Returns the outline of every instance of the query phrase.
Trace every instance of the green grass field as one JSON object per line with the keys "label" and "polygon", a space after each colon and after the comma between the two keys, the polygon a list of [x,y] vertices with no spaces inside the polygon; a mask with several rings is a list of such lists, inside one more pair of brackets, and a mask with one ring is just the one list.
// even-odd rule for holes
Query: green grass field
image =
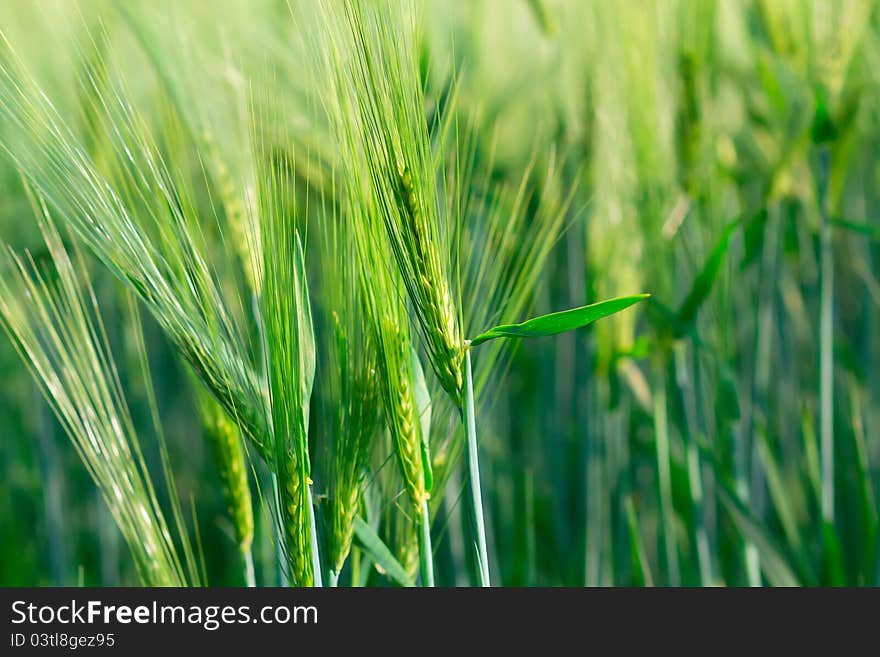
{"label": "green grass field", "polygon": [[0,380],[0,585],[355,586],[880,586],[880,193],[880,10],[875,0],[219,0],[212,3],[8,0],[0,5]]}

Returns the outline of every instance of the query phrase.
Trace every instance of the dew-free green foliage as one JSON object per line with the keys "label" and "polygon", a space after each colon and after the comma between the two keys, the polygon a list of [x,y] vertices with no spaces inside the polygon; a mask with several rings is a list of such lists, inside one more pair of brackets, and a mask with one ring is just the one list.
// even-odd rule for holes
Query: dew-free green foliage
{"label": "dew-free green foliage", "polygon": [[645,0],[636,4],[585,0],[220,0],[212,3],[12,2],[0,4],[0,317],[11,339],[0,340],[0,583],[22,584],[641,585],[880,585],[880,347],[876,152],[880,143],[880,20],[876,0]]}
{"label": "dew-free green foliage", "polygon": [[602,318],[620,311],[650,296],[645,294],[612,299],[581,307],[553,313],[530,319],[518,324],[501,325],[494,327],[470,340],[470,346],[474,347],[487,341],[499,338],[522,338],[552,336],[586,326]]}

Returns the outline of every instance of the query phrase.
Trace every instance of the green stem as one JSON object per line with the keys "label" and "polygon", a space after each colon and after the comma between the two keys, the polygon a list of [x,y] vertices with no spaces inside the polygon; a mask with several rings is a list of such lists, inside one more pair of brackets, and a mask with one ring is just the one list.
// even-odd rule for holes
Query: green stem
{"label": "green stem", "polygon": [[821,506],[823,520],[830,524],[834,523],[834,443],[833,420],[834,416],[833,383],[833,275],[832,230],[826,200],[829,159],[827,148],[823,148],[819,155],[819,170],[821,233],[820,237],[821,261],[820,318],[820,420],[821,476],[822,493]]}
{"label": "green stem", "polygon": [[256,587],[255,573],[252,548],[249,546],[242,549],[242,556],[243,562],[245,583],[248,588],[252,588]]}
{"label": "green stem", "polygon": [[474,399],[470,350],[465,351],[466,380],[465,391],[465,426],[467,438],[467,455],[468,481],[471,494],[471,509],[475,525],[477,556],[480,573],[480,585],[485,588],[490,586],[487,545],[481,492],[475,419]]}
{"label": "green stem", "polygon": [[669,434],[668,430],[665,380],[661,363],[655,366],[656,373],[653,397],[653,407],[656,449],[660,495],[660,506],[663,523],[663,529],[664,549],[669,576],[669,585],[674,587],[680,585],[680,571],[675,532],[674,504],[672,498]]}
{"label": "green stem", "polygon": [[526,586],[535,586],[537,569],[536,548],[535,484],[534,483],[534,471],[531,467],[527,467],[525,472],[524,479],[525,512],[526,524],[526,575],[525,582]]}
{"label": "green stem", "polygon": [[433,556],[431,535],[430,534],[430,520],[427,499],[423,499],[421,504],[420,535],[420,543],[419,547],[420,555],[420,564],[422,580],[422,586],[427,587],[434,587]]}
{"label": "green stem", "polygon": [[351,567],[351,587],[357,587],[361,586],[360,577],[360,564],[361,556],[360,551],[355,545],[351,551],[350,559]]}
{"label": "green stem", "polygon": [[679,344],[674,347],[676,382],[683,401],[685,420],[685,428],[683,434],[688,475],[688,485],[691,501],[691,511],[694,517],[693,538],[696,549],[701,585],[708,586],[712,581],[712,567],[705,519],[706,515],[702,477],[702,466],[697,444],[697,436],[700,432],[697,408],[697,396],[699,392],[697,385],[698,359],[695,352],[693,358],[693,376],[690,376],[689,368],[686,357],[687,345]]}
{"label": "green stem", "polygon": [[310,532],[313,575],[313,583],[315,587],[323,587],[319,551],[318,549],[317,528],[315,518],[312,489],[312,485],[307,485],[307,491],[309,512]]}
{"label": "green stem", "polygon": [[285,569],[285,564],[287,560],[284,548],[284,542],[281,515],[281,509],[280,492],[277,474],[272,471],[271,476],[273,492],[277,502],[278,516],[278,522],[273,524],[274,538],[275,542],[278,570],[278,586],[283,587],[290,585],[290,578]]}
{"label": "green stem", "polygon": [[331,569],[328,574],[328,587],[333,588],[337,588],[338,584],[339,573],[335,570]]}

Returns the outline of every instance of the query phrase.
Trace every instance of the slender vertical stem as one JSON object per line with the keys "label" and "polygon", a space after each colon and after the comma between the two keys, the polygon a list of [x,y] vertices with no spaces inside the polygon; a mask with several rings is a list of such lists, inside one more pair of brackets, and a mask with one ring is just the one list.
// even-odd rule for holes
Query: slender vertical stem
{"label": "slender vertical stem", "polygon": [[339,573],[335,569],[331,569],[328,573],[328,587],[333,588],[337,588],[338,584]]}
{"label": "slender vertical stem", "polygon": [[357,587],[361,586],[360,568],[361,558],[360,550],[355,545],[351,551],[350,559],[351,567],[351,587]]}
{"label": "slender vertical stem", "polygon": [[[749,411],[745,414],[742,463],[743,488],[741,494],[742,501],[749,506],[756,517],[761,518],[765,515],[766,475],[757,430],[758,420],[766,419],[768,412],[769,388],[773,371],[771,366],[774,361],[775,301],[781,215],[781,204],[768,202],[766,223],[757,288],[758,302],[754,325],[754,366],[749,393]],[[757,587],[762,583],[761,557],[754,542],[747,539],[744,544],[744,556],[748,586]]]}
{"label": "slender vertical stem", "polygon": [[422,586],[427,587],[434,587],[433,557],[432,544],[430,532],[430,520],[427,499],[423,499],[421,505],[420,530],[420,543],[419,547],[420,559],[420,565],[422,581]]}
{"label": "slender vertical stem", "polygon": [[[285,565],[286,559],[282,535],[280,515],[281,511],[280,494],[276,471],[271,473],[272,490],[279,514],[278,522],[273,524],[273,530],[276,547],[276,551],[278,570],[278,585],[283,587],[289,584],[288,578],[285,574]],[[262,356],[260,360],[261,374],[261,380],[267,380],[268,374],[268,361],[269,355],[267,337],[261,309],[261,298],[255,291],[251,296],[251,308],[256,325],[262,351]]]}
{"label": "slender vertical stem", "polygon": [[[735,447],[734,460],[734,471],[736,490],[741,502],[748,507],[751,503],[751,497],[749,483],[749,470],[748,466],[750,449],[748,445],[747,432],[739,423],[733,430]],[[761,584],[761,576],[759,555],[755,543],[744,536],[743,545],[743,558],[748,586],[758,588]]]}
{"label": "slender vertical stem", "polygon": [[[715,571],[720,564],[713,563],[718,554],[717,535],[718,531],[717,522],[717,504],[715,484],[715,473],[712,466],[703,459],[700,459],[701,465],[703,492],[703,515],[706,532],[707,552],[710,556],[709,565],[709,574],[711,582],[715,582]],[[703,392],[701,369],[699,355],[695,346],[690,351],[692,360],[693,380],[693,386],[698,400],[697,404],[699,423],[703,429],[711,452],[715,452],[714,432],[707,422],[705,414],[705,398],[702,397]]]}
{"label": "slender vertical stem", "polygon": [[601,440],[602,430],[598,410],[602,400],[606,399],[606,386],[600,384],[601,388],[588,392],[588,417],[593,419],[585,426],[587,452],[585,460],[586,475],[584,492],[586,500],[585,519],[585,543],[584,584],[589,587],[601,586],[602,546],[605,537],[603,531],[607,528],[603,525],[602,500],[607,489],[603,480],[603,458]]}
{"label": "slender vertical stem", "polygon": [[694,531],[696,539],[697,557],[700,575],[700,586],[710,586],[713,580],[711,555],[709,548],[709,542],[705,519],[704,495],[701,472],[702,468],[696,443],[691,435],[686,448],[687,454],[688,476],[693,509],[696,518]]}
{"label": "slender vertical stem", "polygon": [[313,576],[313,583],[315,587],[323,587],[319,550],[318,550],[317,527],[315,519],[314,507],[312,489],[312,485],[307,485],[307,490],[309,513],[311,547]]}
{"label": "slender vertical stem", "polygon": [[675,346],[675,363],[676,381],[683,400],[685,415],[685,429],[683,433],[688,475],[688,484],[691,501],[691,508],[694,518],[693,536],[697,549],[697,558],[700,575],[700,584],[705,587],[712,582],[712,565],[705,519],[704,491],[702,479],[702,466],[697,445],[697,436],[700,431],[700,424],[698,420],[697,403],[696,369],[698,365],[698,359],[694,356],[694,377],[690,376],[689,367],[686,357],[687,345],[681,344]]}
{"label": "slender vertical stem", "polygon": [[490,587],[487,545],[482,500],[478,458],[478,449],[476,433],[473,385],[470,349],[466,349],[465,354],[466,379],[465,386],[465,425],[467,440],[467,453],[468,481],[471,494],[471,505],[475,526],[477,555],[480,571],[480,585],[484,587]]}
{"label": "slender vertical stem", "polygon": [[245,583],[248,588],[252,588],[256,587],[254,564],[252,546],[247,547],[242,549],[242,558],[243,562]]}
{"label": "slender vertical stem", "polygon": [[653,407],[655,437],[660,495],[660,505],[663,528],[664,550],[669,579],[668,584],[672,586],[680,586],[680,574],[679,561],[675,535],[675,521],[672,494],[669,437],[667,415],[665,380],[662,369],[662,365],[658,363],[655,367],[655,384],[653,394]]}
{"label": "slender vertical stem", "polygon": [[463,510],[466,505],[460,504],[459,492],[462,491],[462,484],[458,470],[453,470],[450,474],[448,483],[444,488],[444,505],[448,519],[447,524],[448,538],[446,542],[449,548],[454,575],[454,586],[468,586],[467,553],[465,541],[465,514]]}
{"label": "slender vertical stem", "polygon": [[50,567],[55,584],[61,586],[68,585],[74,578],[68,567],[67,532],[65,526],[66,519],[63,504],[64,496],[64,472],[53,437],[51,424],[44,406],[40,406],[38,413],[39,424],[38,437],[38,455],[45,485],[44,500],[50,550]]}
{"label": "slender vertical stem", "polygon": [[820,249],[821,253],[820,324],[820,433],[821,455],[821,505],[823,520],[830,524],[834,523],[834,445],[833,422],[834,417],[833,398],[833,275],[832,228],[829,220],[826,195],[827,189],[829,158],[827,147],[823,147],[819,154],[819,208],[821,219]]}
{"label": "slender vertical stem", "polygon": [[274,539],[275,539],[278,570],[278,585],[282,587],[289,586],[290,582],[290,578],[285,571],[285,566],[287,559],[284,547],[283,531],[280,517],[281,511],[280,491],[279,487],[277,474],[273,471],[271,474],[272,486],[278,512],[278,522],[273,523]]}
{"label": "slender vertical stem", "polygon": [[525,470],[524,480],[525,514],[526,522],[526,573],[525,582],[526,586],[535,586],[537,569],[536,556],[536,538],[535,497],[534,470],[530,467]]}

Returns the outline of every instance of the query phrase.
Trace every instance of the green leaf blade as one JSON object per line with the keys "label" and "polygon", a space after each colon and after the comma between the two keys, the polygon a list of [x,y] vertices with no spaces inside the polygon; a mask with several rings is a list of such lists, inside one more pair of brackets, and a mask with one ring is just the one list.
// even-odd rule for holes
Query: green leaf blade
{"label": "green leaf blade", "polygon": [[621,311],[651,296],[650,294],[638,294],[613,298],[585,306],[549,314],[533,318],[519,324],[499,325],[477,336],[470,341],[470,346],[476,346],[493,339],[502,338],[517,338],[542,337],[555,335],[587,326],[601,319]]}
{"label": "green leaf blade", "polygon": [[832,225],[845,229],[845,230],[860,234],[876,241],[880,241],[880,227],[874,225],[870,223],[850,220],[838,217],[830,220]]}
{"label": "green leaf blade", "polygon": [[363,550],[384,573],[399,585],[405,587],[413,587],[414,583],[404,568],[394,556],[372,527],[359,516],[355,516],[354,523],[355,539]]}
{"label": "green leaf blade", "polygon": [[722,233],[700,272],[697,276],[687,296],[682,303],[677,313],[676,320],[676,337],[681,337],[689,331],[696,319],[698,311],[711,292],[727,254],[729,243],[732,235],[737,226],[742,222],[739,218],[728,224]]}

